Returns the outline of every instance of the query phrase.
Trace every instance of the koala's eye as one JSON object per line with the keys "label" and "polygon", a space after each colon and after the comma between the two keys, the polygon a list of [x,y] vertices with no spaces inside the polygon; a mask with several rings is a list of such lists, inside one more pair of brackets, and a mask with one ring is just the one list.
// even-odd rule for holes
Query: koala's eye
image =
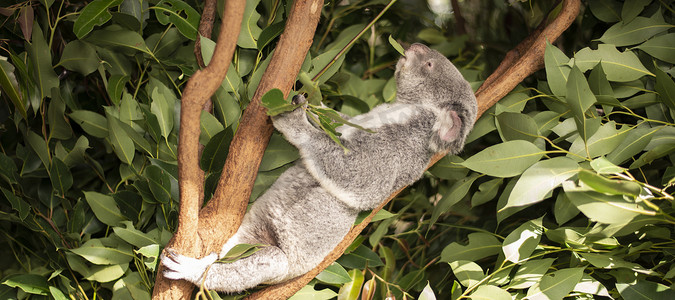
{"label": "koala's eye", "polygon": [[429,69],[430,68],[432,67],[432,63],[431,62],[427,62],[426,65]]}

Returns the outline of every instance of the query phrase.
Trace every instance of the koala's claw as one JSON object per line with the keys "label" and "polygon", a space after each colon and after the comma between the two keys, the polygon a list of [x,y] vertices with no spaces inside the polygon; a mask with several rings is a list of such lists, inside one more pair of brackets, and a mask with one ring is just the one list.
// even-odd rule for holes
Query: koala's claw
{"label": "koala's claw", "polygon": [[163,273],[165,277],[173,280],[184,279],[193,282],[199,281],[206,269],[217,260],[217,254],[213,253],[203,258],[199,259],[189,257],[179,254],[173,249],[167,248],[160,257],[160,261],[167,268]]}

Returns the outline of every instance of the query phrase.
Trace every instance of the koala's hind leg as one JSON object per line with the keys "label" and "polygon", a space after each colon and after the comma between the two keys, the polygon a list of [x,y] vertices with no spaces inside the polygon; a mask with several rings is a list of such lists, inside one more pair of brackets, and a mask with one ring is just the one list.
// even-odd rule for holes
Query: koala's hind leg
{"label": "koala's hind leg", "polygon": [[[210,266],[202,266],[201,260],[187,257],[180,255],[173,255],[169,260],[165,259],[161,260],[168,270],[164,274],[167,278],[176,279],[184,279],[192,282],[196,285],[200,285],[203,283],[206,289],[214,290],[231,293],[236,293],[256,286],[262,283],[273,283],[277,282],[287,274],[289,266],[287,257],[280,248],[273,246],[267,246],[250,256],[230,263],[212,263],[215,259],[210,261]],[[202,276],[182,276],[195,272],[184,272],[188,269],[198,266],[202,267]]]}

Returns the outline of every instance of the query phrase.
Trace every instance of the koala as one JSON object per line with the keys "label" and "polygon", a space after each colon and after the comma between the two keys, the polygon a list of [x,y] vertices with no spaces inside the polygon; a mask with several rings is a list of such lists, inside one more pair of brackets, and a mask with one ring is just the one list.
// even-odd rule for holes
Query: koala
{"label": "koala", "polygon": [[[276,129],[291,143],[299,149],[302,158],[283,173],[271,187],[252,204],[237,232],[222,248],[220,253],[214,253],[202,258],[192,258],[181,255],[167,248],[160,259],[165,268],[164,277],[177,280],[183,279],[206,288],[231,293],[240,292],[261,284],[275,284],[301,275],[316,267],[350,230],[359,212],[374,209],[393,192],[418,180],[422,175],[432,156],[439,152],[458,153],[461,149],[477,115],[476,100],[469,84],[446,57],[422,44],[412,44],[396,64],[397,98],[395,102],[379,105],[367,113],[354,117],[348,120],[372,131],[368,131],[346,126],[338,127],[340,142],[350,150],[346,152],[327,135],[310,122],[303,107],[273,117],[272,121]],[[219,257],[223,257],[234,246],[242,243],[267,245],[251,256],[229,263],[216,263]],[[305,103],[304,97],[298,95],[292,100],[296,103]]]}

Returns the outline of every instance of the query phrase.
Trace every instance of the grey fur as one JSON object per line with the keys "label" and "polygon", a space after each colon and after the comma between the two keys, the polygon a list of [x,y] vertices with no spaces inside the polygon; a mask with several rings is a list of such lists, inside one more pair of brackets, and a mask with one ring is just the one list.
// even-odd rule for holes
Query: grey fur
{"label": "grey fur", "polygon": [[[219,255],[214,254],[198,259],[183,256],[170,249],[160,259],[166,267],[165,277],[172,279],[184,279],[207,288],[227,292],[239,292],[262,283],[273,284],[299,276],[314,268],[343,238],[352,226],[359,211],[373,209],[393,192],[418,180],[435,153],[445,151],[456,153],[460,151],[476,117],[476,100],[469,85],[449,60],[439,53],[421,44],[413,44],[396,65],[397,99],[396,103],[380,105],[368,113],[354,117],[349,121],[376,131],[371,133],[346,126],[341,127],[341,141],[350,151],[346,153],[324,133],[309,122],[303,108],[273,117],[274,126],[300,151],[302,159],[282,174],[279,178],[251,207],[238,231],[224,246]],[[227,264],[214,262],[239,243],[271,245],[249,257]],[[304,101],[304,97],[298,96],[293,101]]]}

